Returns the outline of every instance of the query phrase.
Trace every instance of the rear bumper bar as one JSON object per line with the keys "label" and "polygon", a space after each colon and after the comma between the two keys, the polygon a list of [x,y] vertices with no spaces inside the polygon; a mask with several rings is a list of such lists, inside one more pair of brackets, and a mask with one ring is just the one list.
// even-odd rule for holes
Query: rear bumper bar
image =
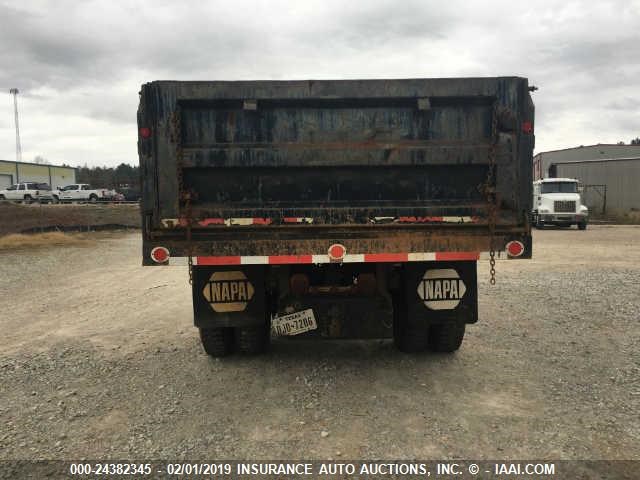
{"label": "rear bumper bar", "polygon": [[[327,255],[285,255],[263,256],[198,256],[192,257],[192,265],[198,266],[245,265],[273,265],[306,264],[355,263],[400,263],[434,261],[476,261],[489,258],[489,252],[424,252],[418,253],[364,254],[356,254],[346,255],[342,260],[333,260]],[[157,265],[184,266],[188,265],[188,256],[169,256],[165,261],[161,262],[145,259],[144,265]],[[496,259],[521,258],[521,256],[511,258],[505,250],[496,251]]]}
{"label": "rear bumper bar", "polygon": [[589,216],[572,213],[542,213],[538,214],[541,221],[546,223],[561,222],[582,223],[587,221],[588,217]]}
{"label": "rear bumper bar", "polygon": [[[263,256],[197,256],[192,258],[193,265],[259,265],[308,264],[347,263],[396,263],[434,261],[477,261],[480,257],[480,252],[424,252],[422,253],[398,253],[376,254],[357,254],[345,255],[341,260],[332,260],[329,255],[285,255]],[[168,264],[173,265],[186,265],[189,257],[169,257]]]}
{"label": "rear bumper bar", "polygon": [[[174,229],[171,234],[154,231],[152,235],[145,235],[143,243],[143,265],[158,265],[151,259],[151,251],[156,247],[164,247],[168,252],[168,257],[172,259],[191,256],[199,264],[215,265],[315,263],[344,262],[402,263],[417,261],[476,260],[480,259],[479,252],[488,252],[492,246],[491,238],[485,228],[418,229],[407,226],[403,228],[315,228],[285,229],[264,227],[249,230],[231,229],[207,235],[193,230],[191,239],[187,240],[185,232]],[[506,244],[514,240],[522,243],[524,251],[517,258],[531,258],[531,235],[524,227],[502,227],[497,230],[493,238],[493,247],[496,252],[504,251]],[[330,253],[335,245],[340,255]]]}

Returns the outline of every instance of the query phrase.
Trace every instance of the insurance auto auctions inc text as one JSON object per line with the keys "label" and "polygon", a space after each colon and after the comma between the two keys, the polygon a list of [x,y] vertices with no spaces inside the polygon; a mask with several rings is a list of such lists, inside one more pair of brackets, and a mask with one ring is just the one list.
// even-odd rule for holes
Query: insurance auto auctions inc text
{"label": "insurance auto auctions inc text", "polygon": [[236,463],[236,475],[267,475],[310,476],[357,475],[365,477],[369,475],[376,477],[385,476],[409,476],[445,478],[472,478],[480,473],[498,476],[507,475],[524,475],[526,479],[530,475],[536,475],[536,478],[555,475],[555,465],[551,463],[522,464],[516,463],[492,463],[482,462],[482,467],[475,463],[456,463],[450,462],[446,463],[432,462],[425,463],[399,462],[390,463],[378,462],[336,463],[329,462],[325,463]]}
{"label": "insurance auto auctions inc text", "polygon": [[239,463],[236,467],[236,473],[240,475],[352,475],[356,474],[363,475],[428,475],[429,470],[427,464],[419,463],[310,463]]}

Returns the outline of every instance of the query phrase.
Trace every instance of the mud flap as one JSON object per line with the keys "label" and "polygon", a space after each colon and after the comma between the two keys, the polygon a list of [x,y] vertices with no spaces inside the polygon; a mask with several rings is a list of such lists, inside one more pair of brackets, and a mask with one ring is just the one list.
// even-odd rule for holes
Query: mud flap
{"label": "mud flap", "polygon": [[475,261],[455,261],[451,262],[424,262],[408,263],[404,265],[403,279],[403,287],[407,309],[408,321],[417,325],[426,323],[433,324],[454,320],[466,323],[476,323],[478,319],[477,294],[477,274]]}
{"label": "mud flap", "polygon": [[192,293],[195,325],[200,328],[241,327],[264,325],[266,321],[265,282],[265,267],[260,265],[237,265],[232,266],[193,266],[193,276]]}

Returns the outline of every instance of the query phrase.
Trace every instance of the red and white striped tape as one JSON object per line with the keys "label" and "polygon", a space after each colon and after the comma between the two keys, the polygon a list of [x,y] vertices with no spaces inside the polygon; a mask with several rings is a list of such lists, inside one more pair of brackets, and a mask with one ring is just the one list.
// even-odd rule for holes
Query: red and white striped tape
{"label": "red and white striped tape", "polygon": [[[314,264],[337,263],[398,263],[420,261],[475,261],[480,259],[480,252],[424,252],[420,253],[389,253],[367,254],[347,254],[340,260],[332,260],[328,254],[308,255],[282,255],[260,256],[196,256],[192,258],[193,265],[250,265],[269,264],[273,265],[284,264]],[[169,257],[169,265],[186,265],[189,257]]]}

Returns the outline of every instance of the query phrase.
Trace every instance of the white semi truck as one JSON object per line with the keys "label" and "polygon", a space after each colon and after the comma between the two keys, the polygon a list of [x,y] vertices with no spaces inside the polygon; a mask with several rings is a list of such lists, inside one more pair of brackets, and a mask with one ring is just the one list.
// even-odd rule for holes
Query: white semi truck
{"label": "white semi truck", "polygon": [[586,230],[588,218],[588,208],[581,204],[579,181],[571,178],[546,178],[533,182],[533,223],[536,228],[541,228],[547,225],[554,225],[568,227],[575,225],[581,230]]}

